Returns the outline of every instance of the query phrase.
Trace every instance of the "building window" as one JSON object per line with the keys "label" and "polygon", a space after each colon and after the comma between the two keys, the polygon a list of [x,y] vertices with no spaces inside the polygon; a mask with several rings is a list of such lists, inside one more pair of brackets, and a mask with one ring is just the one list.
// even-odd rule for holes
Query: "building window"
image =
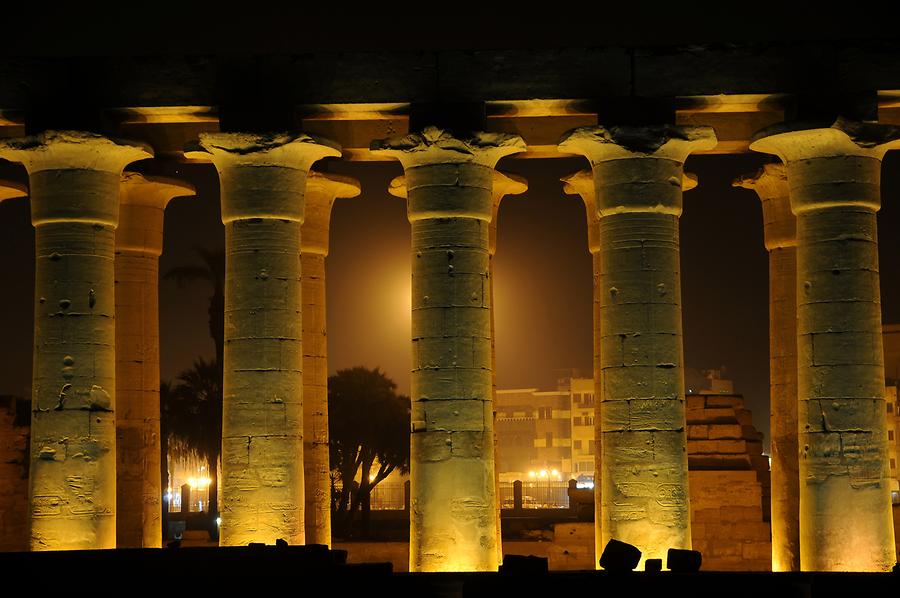
{"label": "building window", "polygon": [[594,398],[593,393],[587,393],[585,396],[585,406],[589,407],[594,405]]}
{"label": "building window", "polygon": [[889,401],[886,405],[888,414],[893,414],[894,408],[894,404],[890,402]]}
{"label": "building window", "polygon": [[888,433],[888,439],[889,441],[893,441],[894,439],[894,432],[893,430],[889,430]]}
{"label": "building window", "polygon": [[574,440],[574,448],[577,450],[581,450],[582,448],[582,441],[580,440]]}
{"label": "building window", "polygon": [[573,418],[573,425],[578,426],[582,425],[582,418],[579,416],[577,416]]}
{"label": "building window", "polygon": [[546,446],[548,447],[552,447],[553,445],[553,436],[552,432],[547,432],[546,435]]}
{"label": "building window", "polygon": [[588,454],[593,455],[595,454],[595,440],[589,440],[588,443]]}
{"label": "building window", "polygon": [[890,461],[890,469],[896,469],[896,464],[895,459],[891,458]]}
{"label": "building window", "polygon": [[591,426],[594,424],[594,420],[593,416],[586,416],[585,419],[585,425],[587,426]]}

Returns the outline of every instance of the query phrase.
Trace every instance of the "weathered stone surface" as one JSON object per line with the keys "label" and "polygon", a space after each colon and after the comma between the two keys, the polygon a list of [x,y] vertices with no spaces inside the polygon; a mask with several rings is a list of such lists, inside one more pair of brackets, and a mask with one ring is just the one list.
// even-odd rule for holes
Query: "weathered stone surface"
{"label": "weathered stone surface", "polygon": [[188,158],[212,160],[220,174],[222,214],[226,229],[225,348],[223,403],[222,501],[221,546],[244,545],[253,542],[272,544],[280,538],[291,544],[305,543],[303,451],[303,327],[301,287],[301,226],[304,220],[307,174],[313,162],[327,156],[340,156],[340,150],[305,135],[219,133],[201,135],[199,150],[187,152]]}
{"label": "weathered stone surface", "polygon": [[[750,149],[777,155],[786,165],[792,211],[797,217],[797,337],[800,467],[800,565],[803,570],[853,571],[889,571],[895,560],[887,464],[876,222],[876,212],[880,206],[880,161],[887,149],[900,146],[900,128],[839,120],[831,127],[812,129],[777,127],[760,133]],[[845,310],[847,316],[822,328],[821,310]]]}
{"label": "weathered stone surface", "polygon": [[670,546],[690,548],[690,534],[681,327],[678,222],[682,204],[683,162],[691,151],[715,147],[715,136],[710,128],[662,126],[636,127],[598,127],[579,128],[567,134],[559,145],[560,151],[585,155],[593,169],[593,198],[584,176],[566,182],[584,196],[590,225],[596,217],[597,229],[588,238],[595,257],[595,379],[602,382],[594,422],[600,422],[601,507],[596,522],[600,547],[613,537],[637,545],[645,558],[661,558]]}
{"label": "weathered stone surface", "polygon": [[93,134],[65,131],[49,131],[37,136],[1,142],[0,157],[23,163],[29,173],[33,223],[36,229],[35,321],[30,472],[31,550],[53,550],[114,548],[116,544],[116,433],[114,235],[119,215],[118,197],[121,172],[128,163],[152,156],[144,146],[115,141]]}
{"label": "weathered stone surface", "polygon": [[192,186],[173,180],[127,173],[123,175],[119,198],[119,222],[115,236],[116,358],[117,512],[117,548],[160,548],[162,540],[161,517],[160,418],[159,374],[158,258],[162,254],[164,210],[171,198],[195,194]]}
{"label": "weathered stone surface", "polygon": [[499,563],[499,516],[495,484],[492,398],[493,388],[490,264],[490,225],[499,198],[493,189],[497,179],[493,169],[500,157],[525,150],[520,137],[479,133],[468,139],[460,139],[432,126],[419,133],[372,143],[372,150],[402,161],[406,179],[392,184],[393,194],[408,197],[408,217],[412,225],[412,308],[413,365],[411,391],[412,398],[410,571],[496,571]]}
{"label": "weathered stone surface", "polygon": [[328,238],[332,206],[335,199],[358,196],[360,189],[359,183],[354,179],[309,171],[305,199],[305,219],[301,228],[301,246],[303,346],[303,400],[305,511],[305,539],[307,544],[320,544],[331,546],[331,487],[329,457],[327,391],[326,293],[325,262],[329,247]]}

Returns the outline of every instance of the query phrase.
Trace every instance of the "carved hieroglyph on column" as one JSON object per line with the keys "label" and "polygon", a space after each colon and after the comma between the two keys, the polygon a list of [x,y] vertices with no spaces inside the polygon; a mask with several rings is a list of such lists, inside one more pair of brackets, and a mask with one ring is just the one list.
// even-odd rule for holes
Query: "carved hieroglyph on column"
{"label": "carved hieroglyph on column", "polygon": [[30,466],[31,550],[53,550],[115,548],[116,544],[116,480],[114,236],[119,214],[118,200],[121,172],[128,163],[152,156],[144,145],[113,141],[90,133],[49,131],[33,137],[0,142],[0,157],[25,164],[30,180],[32,222],[36,229],[35,316]]}
{"label": "carved hieroglyph on column", "polygon": [[[501,200],[507,195],[517,195],[523,193],[527,190],[527,181],[518,175],[510,174],[505,174],[495,170],[493,174],[492,203],[492,213],[489,225],[488,272],[489,301],[491,306],[490,317],[492,401],[496,404],[496,362],[495,339],[494,285],[493,257],[496,253],[497,239],[497,222],[500,204]],[[495,494],[497,498],[498,518],[496,545],[498,562],[502,562],[503,555],[500,519],[501,511],[499,500],[500,493],[499,486],[499,472],[495,466],[494,477]],[[407,200],[407,192],[405,175],[393,179],[389,190],[391,194]],[[493,451],[495,464],[497,460],[498,439],[495,433]],[[496,426],[496,412],[492,410],[493,425]]]}
{"label": "carved hieroglyph on column", "polygon": [[799,496],[797,365],[796,218],[791,210],[787,174],[782,164],[767,164],[755,174],[735,180],[734,186],[755,190],[762,203],[765,246],[769,254],[770,411],[771,445],[771,499],[772,565],[773,571],[800,571]]}
{"label": "carved hieroglyph on column", "polygon": [[159,361],[158,264],[163,247],[164,208],[172,198],[194,195],[194,187],[176,180],[125,173],[122,178],[119,202],[119,223],[115,235],[116,381],[117,477],[117,548],[160,548],[162,539],[161,506]]}
{"label": "carved hieroglyph on column", "polygon": [[876,213],[880,206],[880,162],[886,150],[900,146],[900,128],[838,120],[832,127],[789,131],[782,127],[763,131],[750,149],[779,156],[786,166],[792,209],[797,218],[797,331],[800,500],[800,558],[803,571],[888,571],[896,563],[889,482],[879,280]]}
{"label": "carved hieroglyph on column", "polygon": [[328,368],[327,361],[325,260],[328,254],[330,221],[333,201],[337,198],[350,198],[360,194],[360,185],[355,179],[332,174],[321,174],[310,170],[308,174],[305,201],[305,218],[301,230],[302,293],[303,399],[305,507],[306,543],[331,546],[331,481],[330,477],[327,393]]}
{"label": "carved hieroglyph on column", "polygon": [[239,546],[253,542],[272,544],[279,538],[291,544],[304,544],[303,408],[302,401],[301,229],[308,169],[315,161],[328,156],[339,156],[341,151],[301,134],[274,134],[210,133],[200,135],[201,150],[185,153],[191,159],[210,158],[219,172],[223,221],[226,228],[225,333],[223,400],[222,511],[220,546]]}
{"label": "carved hieroglyph on column", "polygon": [[412,228],[412,335],[413,339],[411,465],[410,570],[421,572],[446,571],[495,571],[498,566],[497,537],[498,515],[494,483],[493,428],[489,272],[489,225],[492,214],[493,169],[500,158],[526,149],[520,137],[481,133],[464,140],[430,126],[421,133],[372,143],[372,151],[399,159],[404,168],[408,190],[408,215]]}
{"label": "carved hieroglyph on column", "polygon": [[[595,554],[601,555],[604,547],[602,532],[602,485],[599,480],[602,469],[602,418],[601,413],[602,401],[601,364],[600,357],[602,336],[601,329],[601,292],[600,270],[601,266],[600,219],[596,202],[596,191],[592,170],[582,170],[562,179],[565,193],[581,196],[586,209],[588,240],[588,249],[592,256],[593,292],[593,365],[595,448],[595,485],[594,489],[595,523]],[[683,173],[682,190],[686,191],[695,188],[697,184],[697,177],[689,173]],[[595,567],[599,569],[599,559],[596,559]]]}
{"label": "carved hieroglyph on column", "polygon": [[560,143],[560,151],[585,155],[592,164],[599,221],[600,258],[599,271],[600,290],[601,464],[601,546],[613,538],[636,545],[642,552],[642,562],[648,558],[665,558],[668,547],[690,548],[690,520],[684,403],[684,390],[678,224],[682,208],[683,162],[691,151],[712,148],[717,143],[711,127],[679,127],[662,125],[641,127],[586,127],[569,132]]}

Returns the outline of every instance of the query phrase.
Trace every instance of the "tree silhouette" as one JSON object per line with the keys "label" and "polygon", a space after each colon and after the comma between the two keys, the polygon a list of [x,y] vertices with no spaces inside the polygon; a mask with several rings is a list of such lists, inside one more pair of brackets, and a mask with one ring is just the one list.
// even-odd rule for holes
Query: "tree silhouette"
{"label": "tree silhouette", "polygon": [[208,309],[210,335],[215,345],[216,357],[216,363],[221,367],[224,363],[224,296],[225,274],[225,254],[223,248],[211,251],[196,246],[195,251],[200,255],[204,262],[203,266],[182,266],[171,269],[163,277],[168,280],[173,280],[181,287],[196,282],[206,282],[213,288]]}
{"label": "tree silhouette", "polygon": [[214,523],[217,516],[217,467],[221,452],[222,426],[222,385],[221,368],[217,362],[198,358],[191,369],[183,371],[174,384],[166,384],[166,392],[161,393],[161,428],[164,432],[164,443],[169,451],[175,448],[193,453],[207,461],[210,480],[208,503],[210,518],[210,529],[215,530]]}
{"label": "tree silhouette", "polygon": [[371,505],[370,500],[372,490],[395,470],[405,474],[409,469],[410,447],[409,429],[410,425],[410,398],[396,393],[396,384],[377,369],[371,370],[361,367],[339,371],[328,379],[329,436],[331,466],[341,484],[340,490],[334,493],[333,514],[338,533],[352,535],[352,525],[355,512],[361,511],[363,535],[368,535]]}

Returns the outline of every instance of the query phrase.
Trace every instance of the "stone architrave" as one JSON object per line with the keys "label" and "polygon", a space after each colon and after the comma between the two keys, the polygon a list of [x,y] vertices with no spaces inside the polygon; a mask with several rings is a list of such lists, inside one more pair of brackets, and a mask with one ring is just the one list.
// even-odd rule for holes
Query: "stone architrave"
{"label": "stone architrave", "polygon": [[687,453],[686,447],[678,221],[682,210],[683,162],[692,151],[714,148],[717,139],[710,127],[653,126],[587,127],[568,132],[559,145],[560,151],[585,155],[592,164],[599,224],[599,254],[601,421],[601,546],[612,538],[635,545],[642,551],[642,562],[649,558],[665,558],[668,548],[691,548]]}
{"label": "stone architrave", "polygon": [[225,332],[223,399],[222,502],[220,546],[237,546],[255,543],[273,544],[280,538],[291,544],[305,543],[303,458],[301,240],[307,173],[313,162],[328,156],[339,156],[341,151],[303,134],[203,133],[199,139],[201,150],[186,152],[187,158],[211,160],[219,172],[223,222],[226,228]]}
{"label": "stone architrave", "polygon": [[736,179],[734,186],[754,190],[761,200],[764,226],[764,242],[769,255],[769,327],[770,375],[771,489],[772,568],[775,572],[800,570],[799,495],[797,361],[797,253],[796,218],[791,210],[787,174],[782,163],[767,164],[754,174]]}
{"label": "stone architrave", "polygon": [[[502,173],[495,170],[493,176],[492,201],[492,213],[489,228],[489,263],[488,274],[489,298],[491,307],[490,316],[491,350],[492,401],[496,402],[496,363],[494,303],[494,281],[493,258],[496,252],[497,238],[497,222],[500,204],[501,200],[507,195],[518,195],[524,193],[527,189],[527,181],[518,175]],[[495,468],[495,492],[498,508],[498,519],[496,545],[499,563],[503,559],[501,526],[499,522],[502,511],[500,500],[499,471]],[[391,181],[389,192],[393,195],[407,200],[407,193],[405,176],[400,176]],[[498,436],[494,434],[494,458],[496,464],[498,448]],[[496,411],[492,411],[493,423],[496,427]]]}
{"label": "stone architrave", "polygon": [[[604,548],[601,523],[602,519],[602,501],[600,477],[598,473],[602,471],[602,420],[601,411],[602,401],[601,364],[600,357],[602,336],[601,331],[601,295],[600,270],[601,266],[600,219],[596,202],[596,192],[592,170],[581,170],[562,179],[565,194],[580,195],[586,208],[588,248],[592,256],[593,293],[593,366],[595,449],[595,477],[594,496],[595,518],[595,554],[602,554]],[[689,173],[683,173],[682,190],[686,191],[697,187],[697,177]],[[599,569],[599,557],[594,565]]]}
{"label": "stone architrave", "polygon": [[159,319],[158,300],[159,260],[163,247],[164,210],[171,198],[195,195],[194,186],[172,179],[124,173],[119,198],[119,223],[115,235],[116,378],[117,488],[117,548],[160,548],[162,544],[161,508],[160,425]]}
{"label": "stone architrave", "polygon": [[880,206],[880,174],[882,157],[887,150],[900,146],[900,129],[883,125],[857,123],[840,119],[830,128],[771,128],[760,133],[750,147],[755,151],[777,155],[786,166],[792,212],[797,216],[797,327],[800,524],[800,569],[810,571],[889,571],[896,561],[891,508],[886,423],[876,213]]}
{"label": "stone architrave", "polygon": [[331,481],[330,476],[327,391],[328,371],[327,361],[325,261],[329,248],[329,232],[332,206],[335,199],[355,197],[361,192],[359,182],[349,177],[310,171],[308,175],[305,200],[305,217],[301,230],[302,306],[304,466],[305,490],[305,543],[331,546]]}
{"label": "stone architrave", "polygon": [[29,496],[31,508],[31,550],[107,549],[116,547],[116,395],[114,259],[120,180],[125,165],[152,156],[151,150],[142,144],[116,141],[86,132],[48,131],[35,136],[0,142],[0,157],[24,164],[30,180],[32,222],[36,229],[35,318]]}
{"label": "stone architrave", "polygon": [[413,339],[411,459],[410,568],[414,572],[459,571],[494,571],[498,569],[497,530],[499,523],[494,471],[489,266],[489,226],[493,209],[494,166],[504,156],[524,151],[524,142],[517,136],[482,133],[463,139],[431,126],[419,134],[373,142],[371,151],[400,160],[404,168],[408,192],[408,215],[412,229],[412,335]]}

